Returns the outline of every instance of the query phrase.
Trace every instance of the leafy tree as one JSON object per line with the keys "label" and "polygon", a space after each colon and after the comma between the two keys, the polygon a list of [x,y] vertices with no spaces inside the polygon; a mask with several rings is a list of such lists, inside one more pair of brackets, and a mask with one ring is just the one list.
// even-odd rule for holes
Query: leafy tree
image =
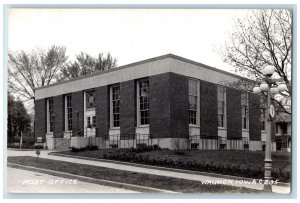
{"label": "leafy tree", "polygon": [[7,131],[8,141],[12,139],[17,135],[20,135],[21,130],[22,131],[30,131],[31,123],[31,119],[22,101],[18,100],[16,100],[9,92],[8,97],[8,108],[7,127]]}
{"label": "leafy tree", "polygon": [[76,60],[75,62],[71,62],[66,66],[62,69],[62,73],[61,75],[62,79],[69,79],[94,73],[94,72],[106,70],[113,68],[117,66],[117,60],[114,58],[108,53],[106,56],[102,53],[98,54],[99,55],[95,58],[86,53],[82,52],[78,55],[77,54]]}
{"label": "leafy tree", "polygon": [[40,87],[48,85],[55,82],[58,78],[58,74],[65,65],[67,60],[66,51],[65,47],[57,46],[52,45],[47,51],[39,49],[34,50],[29,53],[23,51],[9,52],[8,56],[9,56],[8,68],[9,72],[9,89],[13,94],[18,96],[24,101],[29,101],[34,99],[34,89]]}
{"label": "leafy tree", "polygon": [[224,58],[224,61],[236,68],[235,69],[236,73],[251,79],[254,79],[260,81],[263,77],[263,69],[268,65],[274,66],[276,73],[273,77],[282,77],[287,86],[287,91],[281,93],[281,96],[275,98],[275,100],[279,106],[283,108],[286,113],[290,114],[289,106],[286,106],[285,101],[287,104],[290,99],[292,94],[291,87],[291,65],[292,35],[292,14],[291,10],[285,9],[262,9],[258,10],[254,10],[244,19],[237,19],[235,29],[229,41],[226,42],[225,47],[222,54]]}

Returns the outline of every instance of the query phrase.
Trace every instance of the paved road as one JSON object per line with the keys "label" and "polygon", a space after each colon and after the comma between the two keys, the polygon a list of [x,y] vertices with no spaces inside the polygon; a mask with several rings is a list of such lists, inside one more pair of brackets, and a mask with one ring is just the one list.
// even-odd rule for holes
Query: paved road
{"label": "paved road", "polygon": [[106,186],[102,186],[102,185],[85,182],[79,181],[75,179],[68,179],[56,176],[35,172],[13,168],[7,167],[7,186],[8,192],[15,193],[137,193],[134,191],[128,190]]}
{"label": "paved road", "polygon": [[[205,181],[219,181],[223,183],[229,182],[229,180],[225,178],[214,177],[206,175],[190,174],[182,172],[178,172],[162,170],[157,169],[147,168],[136,166],[127,165],[116,163],[105,162],[89,160],[77,159],[78,158],[65,157],[49,155],[49,151],[41,151],[40,157],[48,159],[64,161],[69,162],[81,164],[90,165],[109,168],[136,172],[141,173],[145,173],[155,175],[159,175],[168,177],[172,177],[198,181],[204,182]],[[261,190],[263,189],[263,184],[247,184],[238,182],[230,183],[230,185],[238,187],[242,187]],[[34,151],[16,151],[8,150],[8,156],[36,156]],[[285,194],[290,192],[290,187],[285,187],[277,186],[273,185],[272,188],[273,192],[280,193],[285,193]]]}

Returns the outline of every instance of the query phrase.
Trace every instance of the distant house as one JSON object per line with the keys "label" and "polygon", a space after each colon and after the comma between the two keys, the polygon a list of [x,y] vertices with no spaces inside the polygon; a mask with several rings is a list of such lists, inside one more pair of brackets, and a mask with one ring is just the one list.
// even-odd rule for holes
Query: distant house
{"label": "distant house", "polygon": [[276,141],[276,150],[279,151],[286,151],[290,152],[291,150],[291,115],[288,115],[288,114],[281,111],[279,111],[275,121],[276,127],[275,133],[276,133],[275,139]]}
{"label": "distant house", "polygon": [[[229,82],[234,82],[240,80],[239,76],[193,61],[171,54],[161,56],[142,61],[105,71],[36,89],[35,94],[35,111],[36,115],[35,132],[35,137],[41,137],[49,149],[54,149],[74,147],[79,148],[94,145],[100,148],[124,148],[137,147],[145,145],[158,145],[163,148],[178,149],[225,150],[263,150],[265,138],[265,133],[262,128],[260,104],[260,96],[247,92],[220,85]],[[273,125],[272,138],[272,149],[276,150],[275,133],[275,125]]]}

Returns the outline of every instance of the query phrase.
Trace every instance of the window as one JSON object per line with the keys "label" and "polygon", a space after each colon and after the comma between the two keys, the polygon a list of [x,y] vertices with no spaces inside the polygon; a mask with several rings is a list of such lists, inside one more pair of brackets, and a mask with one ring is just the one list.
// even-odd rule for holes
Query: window
{"label": "window", "polygon": [[194,149],[199,149],[199,143],[191,143],[191,147],[192,151]]}
{"label": "window", "polygon": [[91,119],[89,115],[87,118],[87,127],[90,128],[91,128]]}
{"label": "window", "polygon": [[241,96],[241,101],[242,117],[242,129],[244,129],[248,130],[249,128],[248,129],[249,115],[248,113],[249,109],[248,98],[248,94],[246,93],[242,93]]}
{"label": "window", "polygon": [[89,90],[91,91],[86,91],[86,109],[95,108],[95,90]]}
{"label": "window", "polygon": [[96,116],[88,116],[86,117],[87,121],[87,128],[94,128],[96,125]]}
{"label": "window", "polygon": [[198,80],[190,79],[189,82],[189,124],[196,125],[200,124],[199,123],[198,108],[199,107],[198,105],[199,89]]}
{"label": "window", "polygon": [[92,116],[92,127],[95,127],[96,125],[96,116]]}
{"label": "window", "polygon": [[287,123],[281,123],[282,134],[287,134],[288,132],[287,127]]}
{"label": "window", "polygon": [[226,88],[221,86],[218,86],[218,91],[217,95],[218,101],[218,127],[225,127],[225,100]]}
{"label": "window", "polygon": [[138,116],[140,125],[148,125],[149,123],[150,110],[149,101],[149,80],[138,81],[138,110],[139,114]]}
{"label": "window", "polygon": [[49,132],[53,132],[54,119],[53,114],[53,98],[49,98],[48,101],[48,114],[49,118],[48,116],[49,122]]}
{"label": "window", "polygon": [[118,85],[111,87],[111,127],[119,127],[120,125],[120,86]]}
{"label": "window", "polygon": [[72,131],[72,99],[71,95],[67,95],[65,98],[66,106],[66,130],[70,131],[71,129]]}
{"label": "window", "polygon": [[288,139],[282,139],[281,146],[281,148],[285,149],[288,148]]}
{"label": "window", "polygon": [[279,123],[276,123],[276,134],[279,134]]}

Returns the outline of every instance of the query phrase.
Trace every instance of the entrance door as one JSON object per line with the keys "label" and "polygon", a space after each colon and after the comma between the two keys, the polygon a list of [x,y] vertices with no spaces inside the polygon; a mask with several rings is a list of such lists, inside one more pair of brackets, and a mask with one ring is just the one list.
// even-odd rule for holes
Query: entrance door
{"label": "entrance door", "polygon": [[96,118],[95,114],[90,114],[92,115],[87,115],[86,118],[86,136],[89,137],[95,137],[96,133]]}

